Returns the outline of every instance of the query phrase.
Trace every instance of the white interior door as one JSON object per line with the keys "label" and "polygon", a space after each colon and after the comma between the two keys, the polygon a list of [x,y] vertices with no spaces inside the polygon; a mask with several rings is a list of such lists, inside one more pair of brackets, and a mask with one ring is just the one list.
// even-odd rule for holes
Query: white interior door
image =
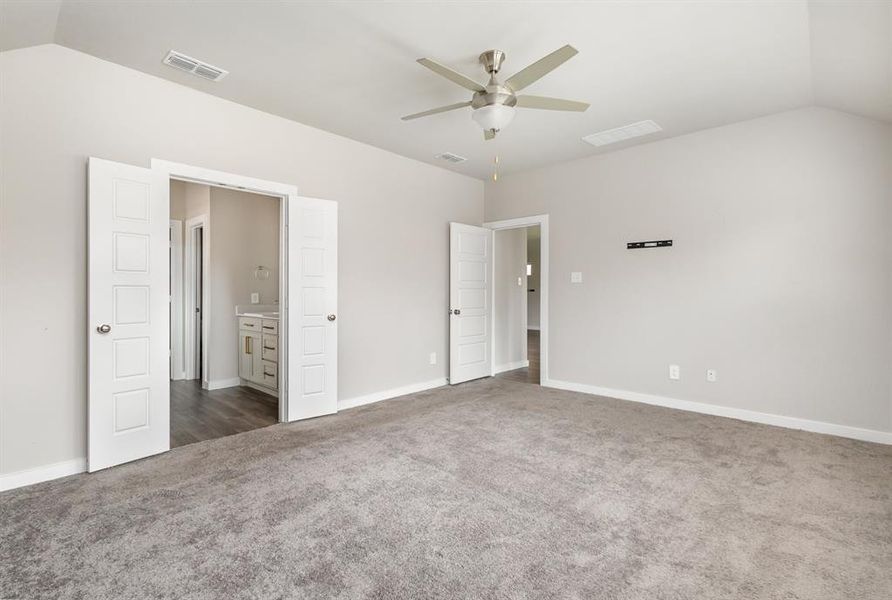
{"label": "white interior door", "polygon": [[90,472],[169,450],[169,319],[168,295],[169,273],[169,205],[152,201],[152,170],[94,158],[89,159],[88,234],[88,468]]}
{"label": "white interior door", "polygon": [[290,252],[288,258],[288,298],[287,393],[288,421],[336,413],[337,406],[337,202],[299,197],[289,199],[287,220]]}
{"label": "white interior door", "polygon": [[493,285],[491,276],[492,264],[493,230],[459,223],[450,223],[450,385],[492,375],[491,354],[492,330],[490,321]]}

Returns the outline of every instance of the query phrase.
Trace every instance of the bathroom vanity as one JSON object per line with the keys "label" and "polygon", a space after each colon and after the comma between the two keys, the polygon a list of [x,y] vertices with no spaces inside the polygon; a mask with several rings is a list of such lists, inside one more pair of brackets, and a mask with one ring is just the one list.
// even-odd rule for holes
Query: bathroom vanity
{"label": "bathroom vanity", "polygon": [[244,307],[238,307],[236,316],[238,320],[239,340],[239,377],[242,383],[278,397],[279,315],[278,310],[254,310]]}

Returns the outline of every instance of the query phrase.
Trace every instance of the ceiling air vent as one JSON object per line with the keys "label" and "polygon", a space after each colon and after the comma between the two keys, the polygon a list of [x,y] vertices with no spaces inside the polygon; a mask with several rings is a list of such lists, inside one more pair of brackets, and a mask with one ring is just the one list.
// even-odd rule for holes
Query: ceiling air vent
{"label": "ceiling air vent", "polygon": [[584,136],[582,140],[594,146],[598,147],[662,131],[662,128],[652,120],[647,120]]}
{"label": "ceiling air vent", "polygon": [[454,164],[465,162],[467,158],[449,152],[445,152],[434,157]]}
{"label": "ceiling air vent", "polygon": [[227,75],[228,71],[219,68],[190,57],[178,52],[171,50],[162,62],[177,69],[182,70],[211,81],[218,81]]}

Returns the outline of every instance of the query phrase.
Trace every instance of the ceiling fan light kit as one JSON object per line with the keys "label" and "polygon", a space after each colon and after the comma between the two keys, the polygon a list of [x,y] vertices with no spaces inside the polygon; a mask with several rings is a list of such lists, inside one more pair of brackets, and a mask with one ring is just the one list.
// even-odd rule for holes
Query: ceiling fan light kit
{"label": "ceiling fan light kit", "polygon": [[471,79],[428,58],[417,59],[419,63],[453,82],[473,92],[472,99],[467,102],[457,103],[402,117],[403,120],[410,120],[470,106],[473,110],[472,118],[484,131],[484,140],[493,139],[498,132],[511,123],[515,115],[515,107],[550,110],[582,112],[588,108],[588,103],[538,96],[517,96],[516,92],[538,80],[574,56],[578,52],[571,46],[567,45],[544,57],[510,77],[502,83],[496,77],[506,57],[505,53],[499,50],[489,50],[481,54],[479,60],[491,78],[485,87]]}

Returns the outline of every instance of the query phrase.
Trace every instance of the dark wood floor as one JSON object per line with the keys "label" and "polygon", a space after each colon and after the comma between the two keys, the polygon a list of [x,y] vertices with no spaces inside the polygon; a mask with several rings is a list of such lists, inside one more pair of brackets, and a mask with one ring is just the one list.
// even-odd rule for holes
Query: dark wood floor
{"label": "dark wood floor", "polygon": [[195,380],[170,381],[171,398],[170,431],[171,447],[176,447],[200,441],[222,437],[267,426],[278,422],[278,399],[252,388],[240,386],[211,391],[201,389],[199,381]]}
{"label": "dark wood floor", "polygon": [[529,367],[503,372],[495,377],[521,382],[539,384],[540,382],[540,359],[539,355],[540,347],[539,330],[528,330],[528,351]]}

